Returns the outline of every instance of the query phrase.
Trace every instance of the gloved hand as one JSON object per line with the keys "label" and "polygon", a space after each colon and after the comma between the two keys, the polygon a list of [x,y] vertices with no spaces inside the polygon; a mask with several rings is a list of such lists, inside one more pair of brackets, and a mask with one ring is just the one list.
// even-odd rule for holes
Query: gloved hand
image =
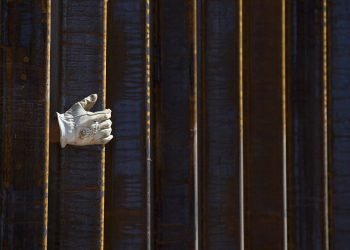
{"label": "gloved hand", "polygon": [[60,129],[60,139],[61,147],[64,148],[67,144],[83,146],[84,145],[105,144],[109,142],[113,137],[111,134],[111,110],[107,109],[97,112],[90,112],[91,109],[95,104],[97,100],[97,94],[93,94],[76,103],[72,107],[63,114],[57,113],[58,121]]}

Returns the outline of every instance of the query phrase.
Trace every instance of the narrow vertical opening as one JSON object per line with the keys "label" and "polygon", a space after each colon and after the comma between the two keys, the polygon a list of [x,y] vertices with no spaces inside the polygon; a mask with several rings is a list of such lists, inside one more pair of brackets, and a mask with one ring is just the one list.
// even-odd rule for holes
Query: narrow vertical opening
{"label": "narrow vertical opening", "polygon": [[240,249],[243,250],[245,249],[244,238],[244,215],[245,217],[244,210],[245,209],[244,202],[244,126],[243,103],[243,0],[239,0],[239,123],[240,145],[240,161],[239,168],[240,178],[239,176],[240,182],[239,190],[240,196]]}
{"label": "narrow vertical opening", "polygon": [[198,176],[199,172],[198,167],[198,40],[197,42],[198,36],[197,18],[198,16],[198,0],[194,0],[193,7],[193,69],[193,74],[194,79],[193,94],[194,101],[193,102],[194,107],[193,108],[193,117],[194,115],[193,124],[193,136],[194,140],[193,145],[193,151],[194,183],[194,198],[195,202],[194,206],[195,212],[194,210],[195,242],[195,249],[198,250],[199,248],[199,183]]}
{"label": "narrow vertical opening", "polygon": [[329,248],[329,199],[328,186],[329,186],[328,182],[329,162],[328,155],[329,151],[328,144],[328,40],[327,42],[328,36],[328,11],[327,0],[323,0],[323,42],[322,40],[323,48],[323,124],[324,154],[323,152],[324,158],[324,229],[325,249],[328,250]]}
{"label": "narrow vertical opening", "polygon": [[282,114],[283,124],[282,130],[283,136],[282,135],[283,140],[283,216],[284,238],[284,249],[287,250],[288,248],[288,207],[287,184],[287,104],[286,75],[286,0],[282,0],[282,23],[281,21],[282,27],[282,47],[281,45],[282,51],[282,92],[282,108],[283,116]]}
{"label": "narrow vertical opening", "polygon": [[[50,41],[49,45],[50,55],[50,105],[49,104],[50,112],[50,122],[56,121],[56,112],[63,112],[62,107],[61,93],[62,88],[61,83],[61,46],[59,46],[61,38],[61,16],[62,2],[58,1],[51,1],[50,28]],[[57,216],[60,206],[60,196],[58,190],[60,190],[61,180],[61,149],[59,143],[50,143],[49,148],[49,187],[48,185],[49,192],[48,196],[50,197],[48,207],[48,231],[47,248],[50,249],[54,246],[60,247],[60,229],[59,216]]]}
{"label": "narrow vertical opening", "polygon": [[145,10],[146,11],[145,18],[145,47],[146,45],[145,54],[145,58],[146,66],[145,70],[146,82],[146,143],[147,171],[146,175],[147,179],[147,196],[146,200],[147,204],[147,249],[150,250],[152,249],[152,178],[152,161],[151,138],[151,4],[150,0],[146,0],[145,5],[146,3]]}
{"label": "narrow vertical opening", "polygon": [[51,73],[50,75],[51,58],[50,54],[51,50],[51,0],[47,0],[46,13],[47,17],[47,28],[46,33],[47,31],[46,50],[46,107],[46,114],[45,119],[46,127],[45,136],[46,140],[45,145],[45,170],[44,176],[45,180],[44,191],[44,210],[43,241],[43,249],[47,249],[48,236],[47,231],[48,233],[48,208],[49,186],[49,154],[50,122],[50,79]]}

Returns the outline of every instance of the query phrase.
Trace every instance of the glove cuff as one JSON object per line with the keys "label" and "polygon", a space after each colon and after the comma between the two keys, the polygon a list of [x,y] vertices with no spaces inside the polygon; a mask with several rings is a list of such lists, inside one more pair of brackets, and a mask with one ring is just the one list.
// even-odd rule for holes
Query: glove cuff
{"label": "glove cuff", "polygon": [[66,120],[64,114],[56,113],[60,130],[60,144],[63,149],[67,144],[70,144],[70,140],[69,140],[72,136],[74,129],[74,123]]}

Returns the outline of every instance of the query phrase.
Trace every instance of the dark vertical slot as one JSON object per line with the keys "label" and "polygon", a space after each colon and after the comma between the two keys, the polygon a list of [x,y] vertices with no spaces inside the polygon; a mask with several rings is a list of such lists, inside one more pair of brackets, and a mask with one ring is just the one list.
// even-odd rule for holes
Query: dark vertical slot
{"label": "dark vertical slot", "polygon": [[[60,40],[61,32],[61,15],[62,1],[52,1],[51,10],[51,49],[50,54],[51,60],[50,71],[50,126],[54,126],[57,121],[56,112],[63,113],[64,111],[61,102],[61,75],[60,77],[61,63],[60,59],[61,51]],[[49,178],[50,182],[49,186],[48,223],[48,249],[55,249],[59,248],[59,239],[60,229],[59,227],[61,218],[55,213],[59,213],[60,199],[60,165],[61,167],[60,160],[61,148],[58,142],[50,142],[49,149]],[[50,131],[52,134],[54,131]]]}
{"label": "dark vertical slot", "polygon": [[284,242],[283,183],[283,124],[282,53],[282,1],[278,0],[265,1],[257,0],[244,2],[243,9],[243,32],[244,56],[243,60],[244,80],[244,136],[245,210],[245,248],[250,249],[279,249],[283,249]]}

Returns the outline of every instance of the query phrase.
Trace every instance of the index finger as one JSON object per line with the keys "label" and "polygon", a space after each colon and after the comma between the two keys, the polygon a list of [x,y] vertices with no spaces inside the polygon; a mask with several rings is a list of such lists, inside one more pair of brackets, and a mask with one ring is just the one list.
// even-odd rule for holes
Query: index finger
{"label": "index finger", "polygon": [[91,120],[95,121],[100,122],[107,120],[111,118],[111,112],[113,112],[109,109],[106,109],[102,111],[88,113],[88,116],[89,114]]}

